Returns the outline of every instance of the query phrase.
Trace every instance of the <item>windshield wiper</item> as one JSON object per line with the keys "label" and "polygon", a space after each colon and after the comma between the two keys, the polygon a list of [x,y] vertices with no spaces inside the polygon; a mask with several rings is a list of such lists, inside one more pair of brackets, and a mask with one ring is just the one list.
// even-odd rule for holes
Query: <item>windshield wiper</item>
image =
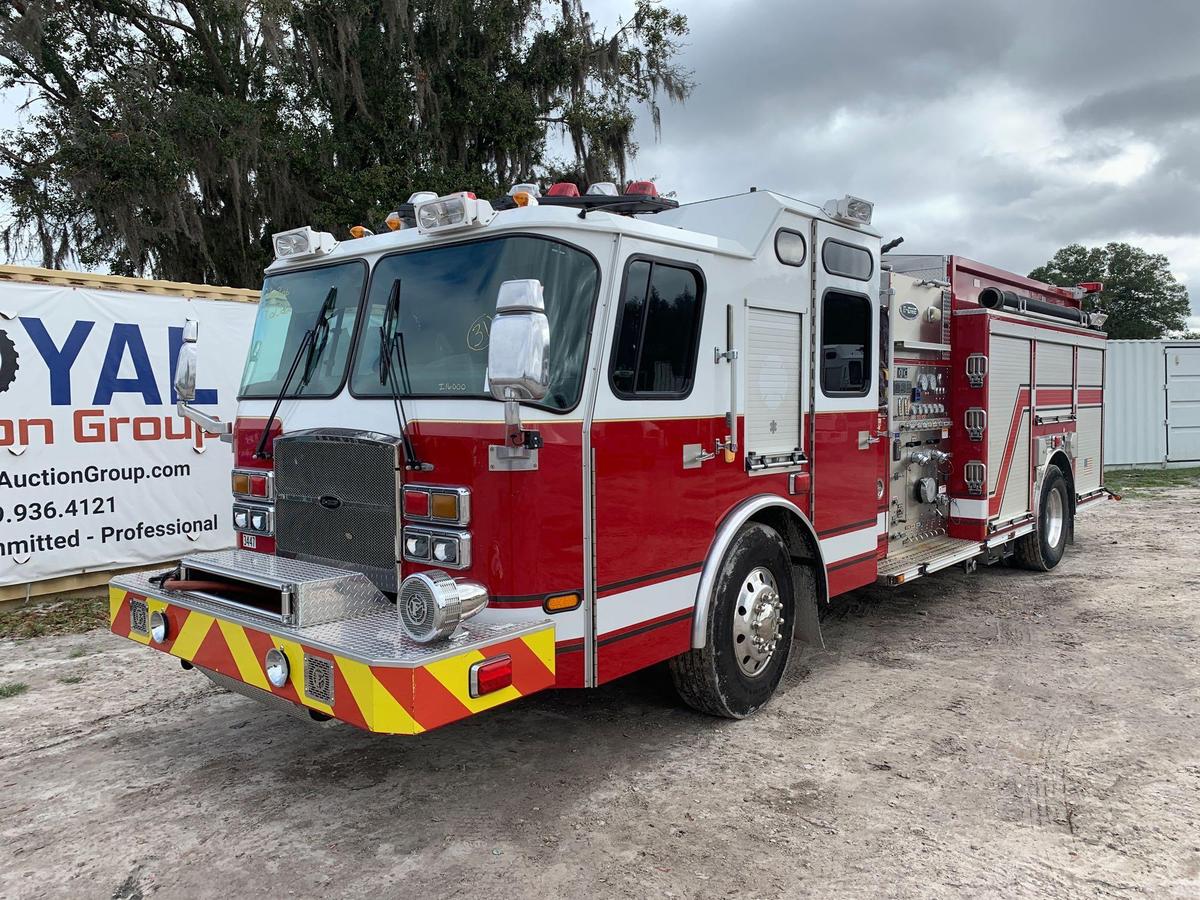
{"label": "windshield wiper", "polygon": [[403,334],[394,332],[395,322],[399,308],[401,280],[397,278],[392,285],[385,310],[383,323],[380,328],[380,384],[388,384],[393,402],[407,465],[410,469],[429,470],[433,467],[422,462],[417,455],[409,433],[407,418],[392,363],[392,356],[395,355],[398,364],[405,393],[411,395],[411,384],[409,379],[406,354],[404,350]]}
{"label": "windshield wiper", "polygon": [[336,303],[337,286],[330,287],[319,311],[316,322],[306,331],[298,348],[287,375],[276,398],[271,413],[264,426],[254,455],[255,459],[266,459],[274,455],[265,453],[272,425],[306,349],[305,370],[300,383],[301,388],[306,386],[312,376],[315,366],[328,340],[329,329],[328,318]]}

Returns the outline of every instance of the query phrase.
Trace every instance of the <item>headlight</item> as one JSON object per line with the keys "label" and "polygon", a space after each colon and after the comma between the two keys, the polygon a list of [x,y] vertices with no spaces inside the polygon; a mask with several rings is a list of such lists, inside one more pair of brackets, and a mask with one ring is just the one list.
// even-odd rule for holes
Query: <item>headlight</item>
{"label": "headlight", "polygon": [[235,504],[233,508],[233,520],[236,529],[244,532],[269,536],[274,534],[273,507],[259,504]]}
{"label": "headlight", "polygon": [[149,621],[149,628],[151,639],[156,643],[162,643],[167,639],[169,632],[168,621],[162,611],[155,611],[150,614]]}
{"label": "headlight", "polygon": [[487,607],[488,597],[486,588],[475,582],[463,580],[458,581],[439,569],[411,575],[404,579],[397,596],[397,606],[401,624],[405,632],[416,642],[425,643],[449,637],[463,621]]}
{"label": "headlight", "polygon": [[240,529],[244,529],[248,527],[248,514],[246,510],[234,508],[234,518],[235,526]]}
{"label": "headlight", "polygon": [[434,561],[447,568],[462,569],[470,568],[471,562],[471,536],[469,531],[448,530],[436,529],[423,526],[405,525],[403,533],[404,537],[403,544],[405,560],[418,563]]}
{"label": "headlight", "polygon": [[279,648],[271,648],[264,656],[264,667],[268,680],[274,687],[281,688],[287,685],[290,671],[288,660],[285,654]]}

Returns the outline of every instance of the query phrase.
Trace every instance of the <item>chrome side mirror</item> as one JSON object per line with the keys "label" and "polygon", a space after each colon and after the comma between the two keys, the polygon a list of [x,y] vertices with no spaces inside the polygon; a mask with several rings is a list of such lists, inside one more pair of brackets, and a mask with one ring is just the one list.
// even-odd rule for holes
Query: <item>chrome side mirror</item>
{"label": "chrome side mirror", "polygon": [[495,318],[491,325],[488,358],[488,376],[491,393],[495,399],[505,401],[542,400],[549,388],[549,326],[544,310],[542,283],[535,279],[507,281],[502,283],[498,292]]}
{"label": "chrome side mirror", "polygon": [[520,401],[540,401],[549,390],[549,325],[544,311],[543,286],[536,278],[503,282],[498,292],[495,317],[491,325],[488,355],[488,380],[492,397],[505,403],[506,443],[489,448],[489,467],[496,470],[537,469],[537,453],[543,439],[536,431],[524,431],[520,418]]}
{"label": "chrome side mirror", "polygon": [[183,342],[180,348],[176,363],[174,384],[176,394],[180,402],[190,402],[195,399],[197,379],[197,356],[198,322],[188,318],[183,329]]}
{"label": "chrome side mirror", "polygon": [[206,432],[220,436],[221,441],[232,442],[232,424],[206,415],[189,404],[196,399],[198,346],[198,322],[189,318],[185,324],[182,337],[183,342],[180,348],[176,363],[174,387],[177,398],[177,413],[195,423]]}

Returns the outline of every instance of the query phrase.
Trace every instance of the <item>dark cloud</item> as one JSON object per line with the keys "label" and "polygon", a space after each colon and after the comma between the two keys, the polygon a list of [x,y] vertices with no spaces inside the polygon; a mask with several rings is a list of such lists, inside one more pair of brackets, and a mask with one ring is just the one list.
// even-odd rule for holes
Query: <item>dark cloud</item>
{"label": "dark cloud", "polygon": [[[1200,315],[1200,54],[1200,0],[1131,3],[1114,0],[978,0],[955,4],[932,0],[901,3],[690,0],[673,4],[688,14],[693,29],[682,59],[699,83],[687,105],[664,108],[662,138],[657,144],[648,126],[641,129],[637,174],[658,177],[684,201],[762,186],[819,203],[849,190],[876,201],[877,224],[888,234],[904,233],[912,251],[963,252],[1021,271],[1034,267],[1067,243],[1129,239],[1170,256],[1175,269],[1187,276]],[[589,3],[599,20],[614,20],[627,2]]]}

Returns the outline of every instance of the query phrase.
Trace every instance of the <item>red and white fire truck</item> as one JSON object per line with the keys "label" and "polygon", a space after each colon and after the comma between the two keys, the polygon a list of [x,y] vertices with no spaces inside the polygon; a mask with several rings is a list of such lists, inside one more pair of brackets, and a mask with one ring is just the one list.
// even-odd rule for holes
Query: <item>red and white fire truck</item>
{"label": "red and white fire truck", "polygon": [[520,186],[493,203],[466,193],[414,195],[376,234],[359,227],[347,241],[305,227],[276,235],[233,423],[218,422],[194,405],[198,353],[218,365],[222,348],[204,345],[190,325],[176,371],[181,413],[232,442],[234,550],[186,556],[170,571],[117,577],[111,585],[111,630],[173,656],[227,687],[309,716],[388,733],[418,733],[549,687],[593,687],[666,660],[683,700],[706,712],[738,719],[768,702],[798,641],[820,645],[819,614],[835,597],[875,582],[898,585],[945,568],[1010,561],[1030,569],[1051,570],[1071,543],[1075,513],[1102,498],[1103,316],[1083,310],[1083,296],[1101,286],[1054,287],[962,258],[888,254],[870,225],[873,205],[850,195],[819,207],[763,190],[680,206],[643,181],[626,189]]}

